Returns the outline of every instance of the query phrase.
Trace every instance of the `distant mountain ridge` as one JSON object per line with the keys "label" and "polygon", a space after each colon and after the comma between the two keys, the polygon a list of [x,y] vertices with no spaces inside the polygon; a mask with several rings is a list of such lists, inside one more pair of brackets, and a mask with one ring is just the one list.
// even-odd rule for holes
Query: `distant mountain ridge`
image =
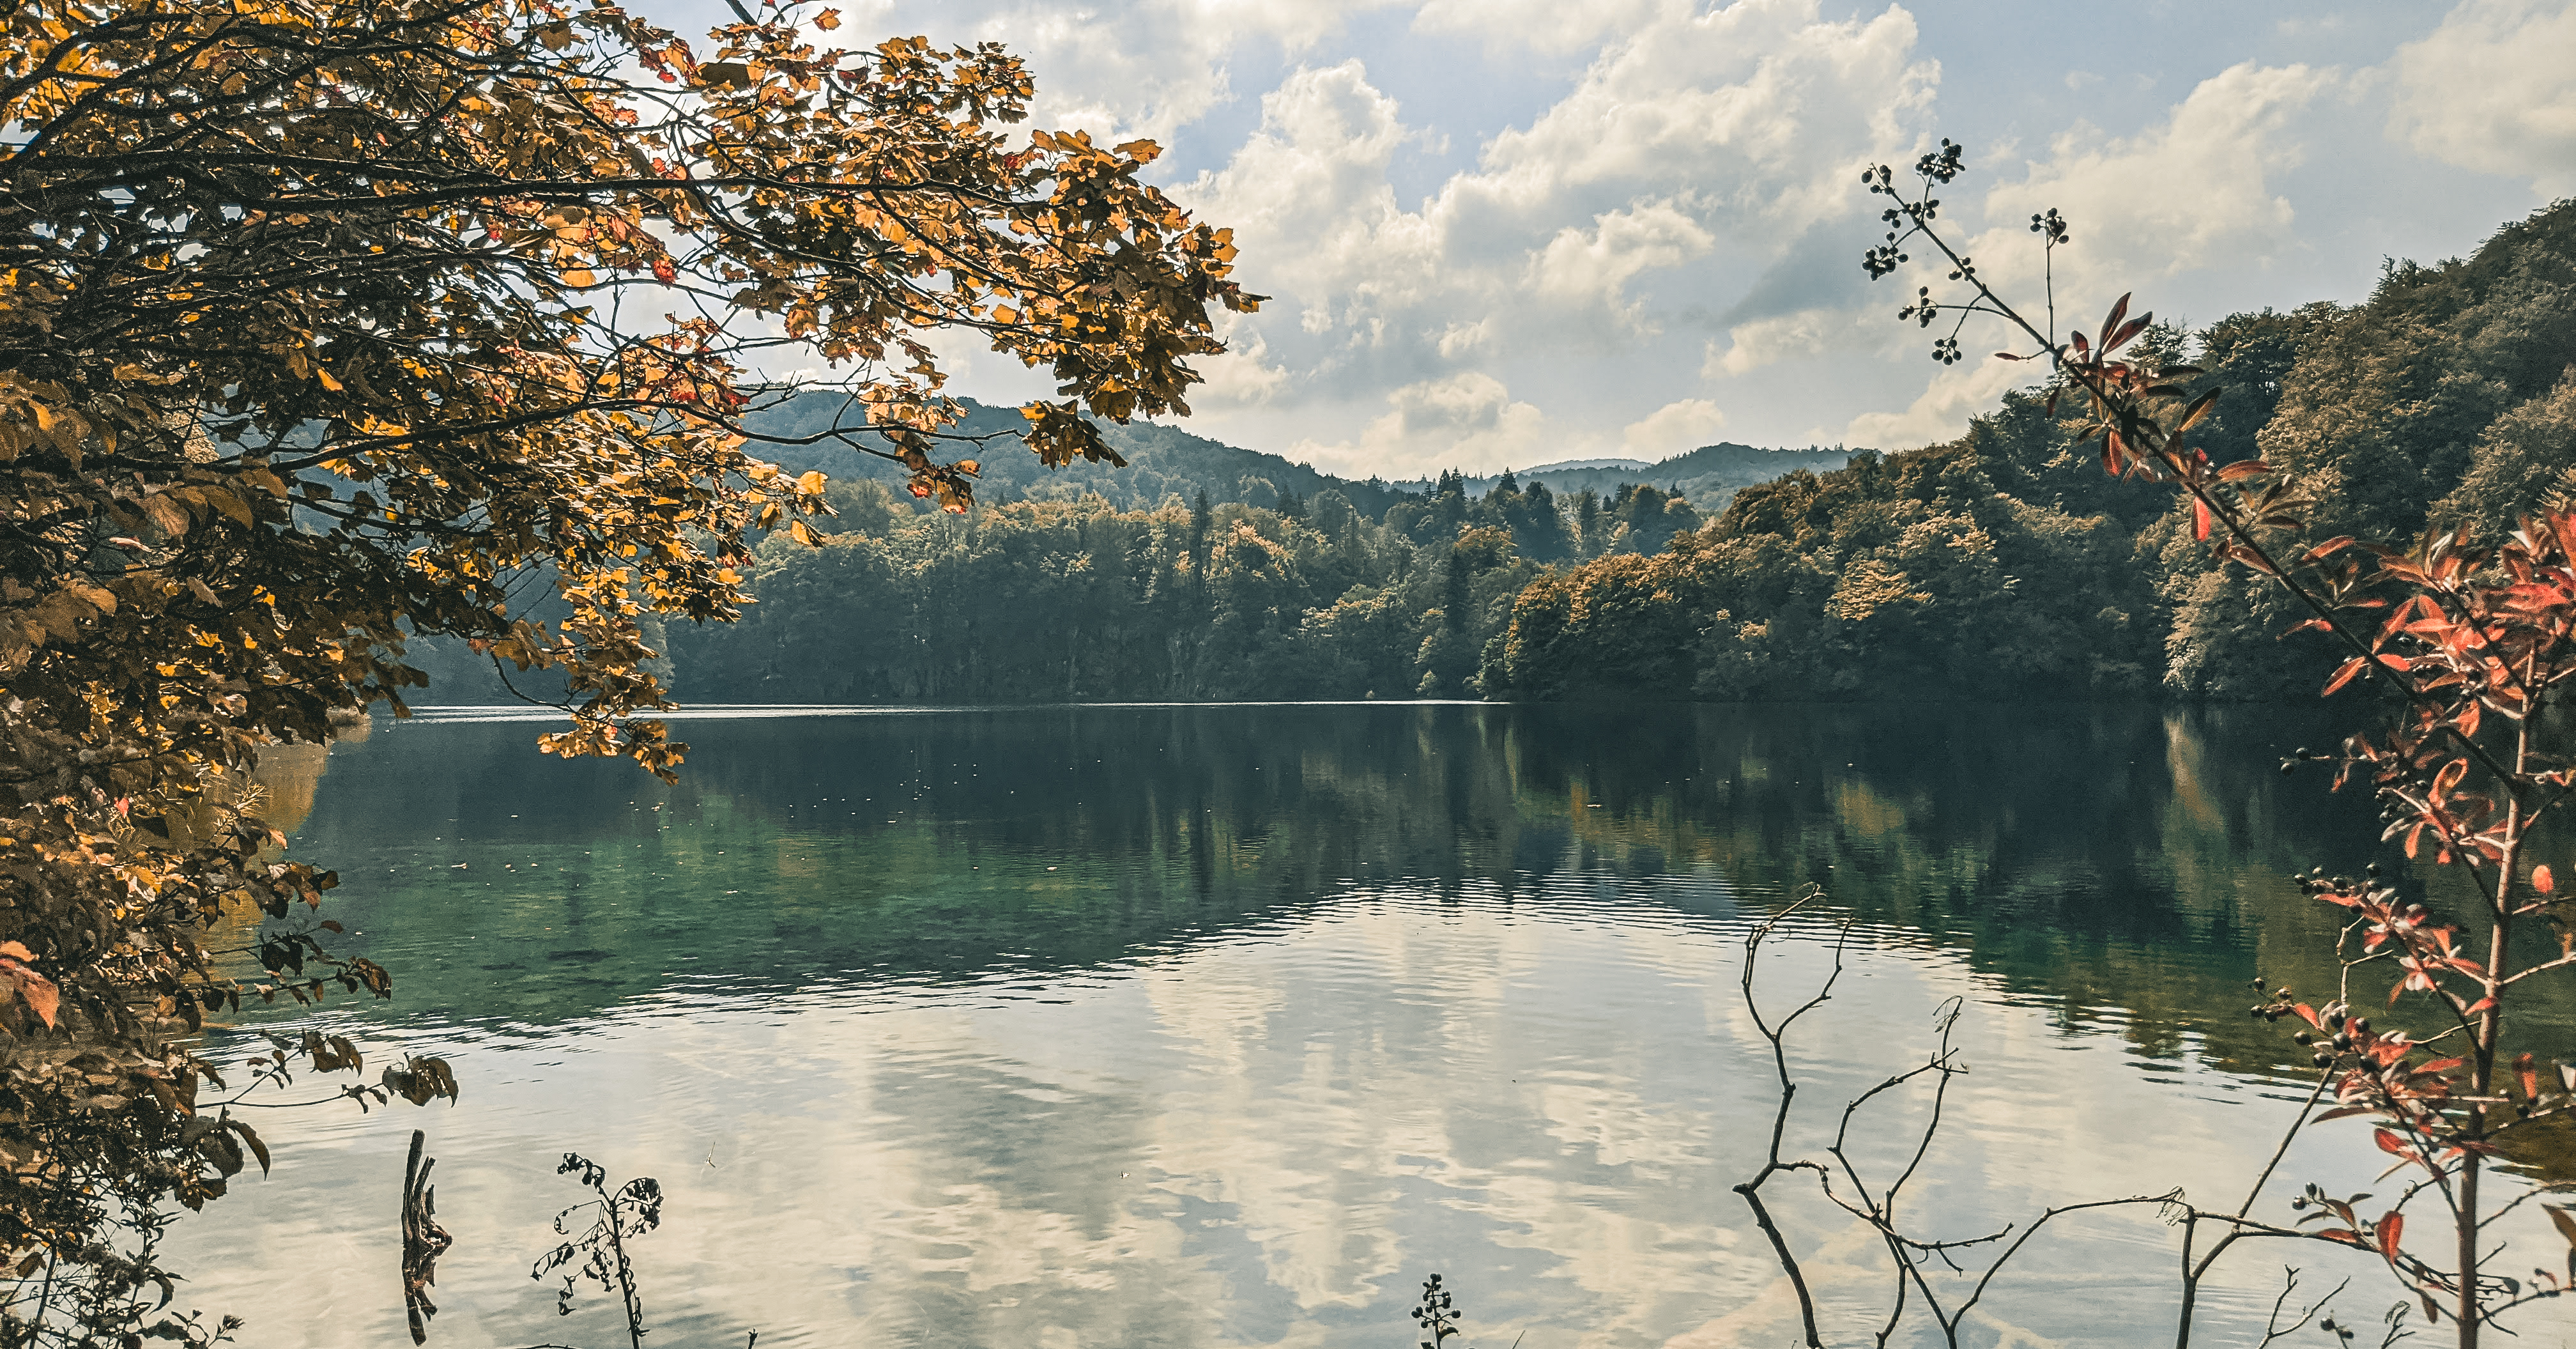
{"label": "distant mountain ridge", "polygon": [[[1798,469],[1820,474],[1845,467],[1852,453],[1841,447],[1774,450],[1727,442],[1698,448],[1655,463],[1632,459],[1598,459],[1565,461],[1511,472],[1517,483],[1543,482],[1559,497],[1589,489],[1607,498],[1626,485],[1644,484],[1682,493],[1699,511],[1712,514],[1722,510],[1737,490],[1780,478]],[[1480,495],[1498,484],[1502,475],[1467,478],[1468,492]]]}
{"label": "distant mountain ridge", "polygon": [[[983,495],[994,501],[1068,499],[1095,492],[1121,510],[1150,509],[1171,494],[1190,501],[1203,489],[1213,501],[1273,507],[1292,494],[1302,501],[1333,490],[1373,519],[1402,498],[1429,496],[1434,480],[1347,479],[1271,453],[1244,449],[1162,424],[1139,422],[1124,426],[1102,423],[1103,436],[1130,461],[1126,469],[1086,462],[1050,471],[1017,444],[999,441],[981,460]],[[1842,467],[1850,456],[1841,449],[1774,450],[1722,442],[1654,463],[1631,459],[1574,459],[1513,472],[1519,483],[1545,482],[1551,492],[1568,497],[1589,489],[1607,498],[1626,485],[1646,484],[1680,492],[1706,513],[1722,508],[1735,491],[1801,469],[1817,473]],[[853,417],[840,396],[809,393],[787,397],[747,419],[753,431],[792,440],[815,435]],[[769,454],[796,471],[818,468],[837,478],[900,482],[907,475],[899,466],[827,439],[810,445],[771,446]],[[970,435],[1010,436],[1026,426],[1016,409],[963,400],[970,414],[955,430]],[[1467,478],[1468,491],[1479,496],[1493,489],[1502,474]]]}

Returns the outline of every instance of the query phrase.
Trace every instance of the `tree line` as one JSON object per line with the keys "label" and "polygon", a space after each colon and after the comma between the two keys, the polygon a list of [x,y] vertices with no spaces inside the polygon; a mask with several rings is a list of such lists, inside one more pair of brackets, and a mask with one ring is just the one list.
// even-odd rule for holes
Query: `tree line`
{"label": "tree line", "polygon": [[[697,701],[952,701],[1396,697],[1803,700],[2164,695],[2225,701],[2303,695],[2318,638],[2279,636],[2298,619],[2240,563],[2215,563],[2194,541],[2189,507],[2107,476],[2072,418],[2040,386],[2009,395],[1953,441],[1743,487],[1713,516],[1653,486],[1565,496],[1506,476],[1481,495],[1446,473],[1427,492],[1286,489],[1268,502],[1029,500],[933,517],[865,482],[833,488],[837,530],[819,551],[762,545],[744,622],[726,629],[673,625],[667,645],[676,689]],[[2137,340],[2160,360],[2197,363],[2189,388],[2218,395],[2197,433],[2214,463],[2260,456],[2292,475],[2321,503],[2319,529],[2388,539],[2508,528],[2513,513],[2576,484],[2576,205],[2561,204],[2503,229],[2467,260],[2391,265],[2367,303],[2236,314],[2197,331],[2157,324]]]}
{"label": "tree line", "polygon": [[673,685],[699,701],[811,702],[1478,697],[1484,654],[1509,622],[1515,598],[1546,570],[1621,551],[1655,551],[1704,522],[1680,495],[1634,483],[1606,500],[1588,491],[1565,503],[1538,482],[1525,488],[1509,477],[1474,497],[1457,474],[1444,474],[1427,494],[1401,496],[1374,518],[1335,488],[1262,506],[1167,497],[1153,508],[1120,510],[1101,496],[982,505],[962,515],[920,512],[875,481],[833,485],[826,494],[838,512],[821,548],[771,545],[758,549],[744,619],[726,629],[673,625],[667,630]]}

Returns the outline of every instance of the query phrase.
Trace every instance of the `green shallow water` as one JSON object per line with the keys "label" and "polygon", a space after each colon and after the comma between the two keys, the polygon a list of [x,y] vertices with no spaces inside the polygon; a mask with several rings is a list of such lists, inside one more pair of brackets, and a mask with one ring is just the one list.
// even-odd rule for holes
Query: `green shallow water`
{"label": "green shallow water", "polygon": [[[408,1129],[427,1129],[455,1251],[442,1261],[434,1344],[622,1343],[595,1291],[565,1320],[526,1270],[571,1191],[552,1166],[569,1149],[669,1188],[665,1227],[635,1247],[658,1345],[1006,1345],[1409,1344],[1419,1279],[1440,1270],[1487,1346],[1785,1343],[1786,1292],[1731,1186],[1754,1166],[1770,1092],[1737,988],[1744,931],[1810,881],[1830,895],[1766,974],[1784,994],[1822,971],[1832,922],[1853,923],[1847,983],[1796,1041],[1814,1121],[1922,1051],[1935,1007],[1959,997],[1969,1061],[1919,1201],[1954,1236],[2060,1200],[2188,1187],[2210,1203],[2252,1178],[2299,1090],[2285,1029],[2244,1018],[2252,977],[2323,987],[2331,919],[2281,878],[2292,865],[2350,869],[2375,855],[2369,806],[2273,771],[2278,752],[2329,733],[2282,710],[2191,716],[2091,708],[1544,708],[1367,704],[708,714],[677,726],[693,747],[682,783],[533,753],[539,723],[446,712],[332,747],[293,847],[345,876],[329,911],[398,981],[394,1001],[249,1017],[451,1058],[465,1087],[458,1106],[257,1111],[280,1166],[184,1226],[172,1248],[190,1304],[249,1316],[251,1344],[394,1344],[402,1335],[393,1214]],[[1982,1340],[2154,1343],[2170,1316],[2168,1231],[2144,1213],[2089,1218],[2028,1249]],[[1847,1220],[1807,1202],[1786,1217],[1843,1317],[1882,1291]],[[2214,1298],[2212,1343],[2252,1343],[2279,1269],[2256,1257]],[[2333,1134],[2297,1146],[2283,1176],[2363,1189],[2375,1167]],[[1859,1129],[1863,1164],[1892,1166],[1911,1144],[1901,1101]],[[2563,1045],[2576,1022],[2561,999],[2527,1033]],[[2526,1343],[2561,1343],[2564,1322],[2533,1316]]]}

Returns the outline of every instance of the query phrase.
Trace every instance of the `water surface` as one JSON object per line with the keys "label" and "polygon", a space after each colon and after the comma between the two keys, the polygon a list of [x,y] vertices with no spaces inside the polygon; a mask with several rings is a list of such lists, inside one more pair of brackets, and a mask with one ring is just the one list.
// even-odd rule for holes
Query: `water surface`
{"label": "water surface", "polygon": [[[534,754],[535,724],[448,713],[332,748],[293,847],[345,877],[330,910],[398,981],[393,1002],[256,1015],[244,1029],[310,1024],[455,1063],[461,1104],[257,1111],[280,1165],[187,1225],[173,1251],[193,1305],[245,1314],[260,1345],[394,1344],[402,1336],[394,1216],[407,1130],[426,1128],[454,1250],[442,1263],[433,1344],[623,1343],[608,1298],[585,1288],[568,1320],[527,1272],[555,1208],[581,1198],[553,1167],[568,1149],[668,1188],[665,1228],[635,1245],[655,1344],[1088,1345],[1409,1344],[1418,1282],[1440,1270],[1487,1347],[1787,1342],[1787,1292],[1732,1186],[1758,1164],[1771,1080],[1738,986],[1745,932],[1812,882],[1828,892],[1763,967],[1784,1003],[1824,974],[1837,925],[1851,924],[1844,983],[1792,1043],[1804,1108],[1793,1143],[1819,1148],[1841,1102],[1922,1055],[1937,1008],[1959,998],[1968,1061],[1914,1208],[1948,1236],[2014,1223],[2048,1202],[2188,1188],[2206,1204],[2240,1197],[2303,1089],[2286,1029],[2244,1017],[2253,978],[2324,987],[2332,920],[2283,878],[2294,865],[2350,869],[2377,855],[2368,805],[2274,773],[2278,753],[2323,731],[2272,709],[2231,718],[2105,709],[1581,708],[1347,705],[874,711],[695,718],[683,782]],[[2145,1209],[2064,1223],[1993,1296],[1980,1339],[2150,1344],[2170,1332],[2170,1233]],[[1884,1291],[1864,1235],[1827,1205],[1794,1201],[1783,1218],[1846,1323]],[[2212,1301],[2214,1342],[2253,1343],[2280,1270],[2256,1257]],[[1857,1123],[1853,1156],[1877,1175],[1902,1165],[1923,1100],[1899,1093]],[[2296,1146],[2283,1176],[2363,1189],[2375,1167],[2336,1134]],[[2529,1343],[2560,1343],[2560,1322],[2530,1316]],[[2538,1027],[2564,1044],[2563,1002]]]}

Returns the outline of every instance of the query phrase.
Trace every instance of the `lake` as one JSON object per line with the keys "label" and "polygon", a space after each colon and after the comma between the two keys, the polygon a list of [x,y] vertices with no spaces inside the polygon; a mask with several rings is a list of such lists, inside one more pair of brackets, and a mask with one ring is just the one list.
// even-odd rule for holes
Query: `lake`
{"label": "lake", "polygon": [[[1483,1349],[1789,1343],[1795,1308],[1734,1186],[1757,1167],[1774,1095],[1739,985],[1747,930],[1812,882],[1827,892],[1765,951],[1760,987],[1779,1011],[1813,986],[1847,923],[1844,982],[1790,1042],[1802,1089],[1791,1146],[1820,1152],[1843,1102],[1928,1052],[1936,1010],[1957,998],[1966,1061],[1909,1212],[1946,1237],[2018,1222],[2048,1203],[2166,1191],[2233,1206],[2306,1091],[2291,1027],[2247,1018],[2253,979],[2328,987],[2333,919],[2285,874],[2380,858],[2371,803],[2275,770],[2280,753],[2332,735],[2308,708],[2185,713],[2109,708],[1356,705],[716,710],[674,724],[693,750],[676,787],[622,764],[539,757],[540,720],[451,709],[269,765],[273,812],[292,822],[294,854],[342,872],[324,913],[396,978],[394,1000],[260,1011],[209,1038],[217,1062],[250,1055],[256,1029],[349,1033],[377,1064],[408,1050],[452,1061],[459,1104],[248,1110],[278,1157],[173,1237],[183,1304],[247,1316],[246,1343],[320,1346],[403,1342],[395,1218],[408,1130],[425,1128],[452,1250],[441,1262],[432,1345],[623,1344],[614,1298],[586,1285],[565,1318],[529,1263],[556,1241],[548,1219],[582,1196],[554,1165],[569,1150],[666,1188],[663,1227],[633,1244],[654,1346],[1091,1346],[1411,1345],[1420,1280],[1440,1271]],[[2175,1234],[2144,1207],[2060,1220],[1995,1288],[1972,1342],[2169,1343]],[[1778,1202],[1839,1327],[1852,1332],[1887,1289],[1864,1230],[1806,1193]],[[2267,1212],[2305,1181],[2369,1189],[2366,1124],[2312,1130],[2290,1151]],[[2204,1343],[2255,1344],[2282,1267],[2260,1250],[2205,1300]],[[1923,1094],[1896,1092],[1859,1119],[1853,1157],[1883,1177],[1912,1152]],[[2383,1270],[2301,1250],[2307,1290],[2355,1275],[2344,1311],[2372,1320],[2395,1295]],[[2576,1012],[2560,997],[2525,1032],[2565,1046]],[[2524,1344],[2563,1343],[2568,1319],[2526,1312]],[[261,1101],[325,1098],[336,1080],[311,1075]]]}

